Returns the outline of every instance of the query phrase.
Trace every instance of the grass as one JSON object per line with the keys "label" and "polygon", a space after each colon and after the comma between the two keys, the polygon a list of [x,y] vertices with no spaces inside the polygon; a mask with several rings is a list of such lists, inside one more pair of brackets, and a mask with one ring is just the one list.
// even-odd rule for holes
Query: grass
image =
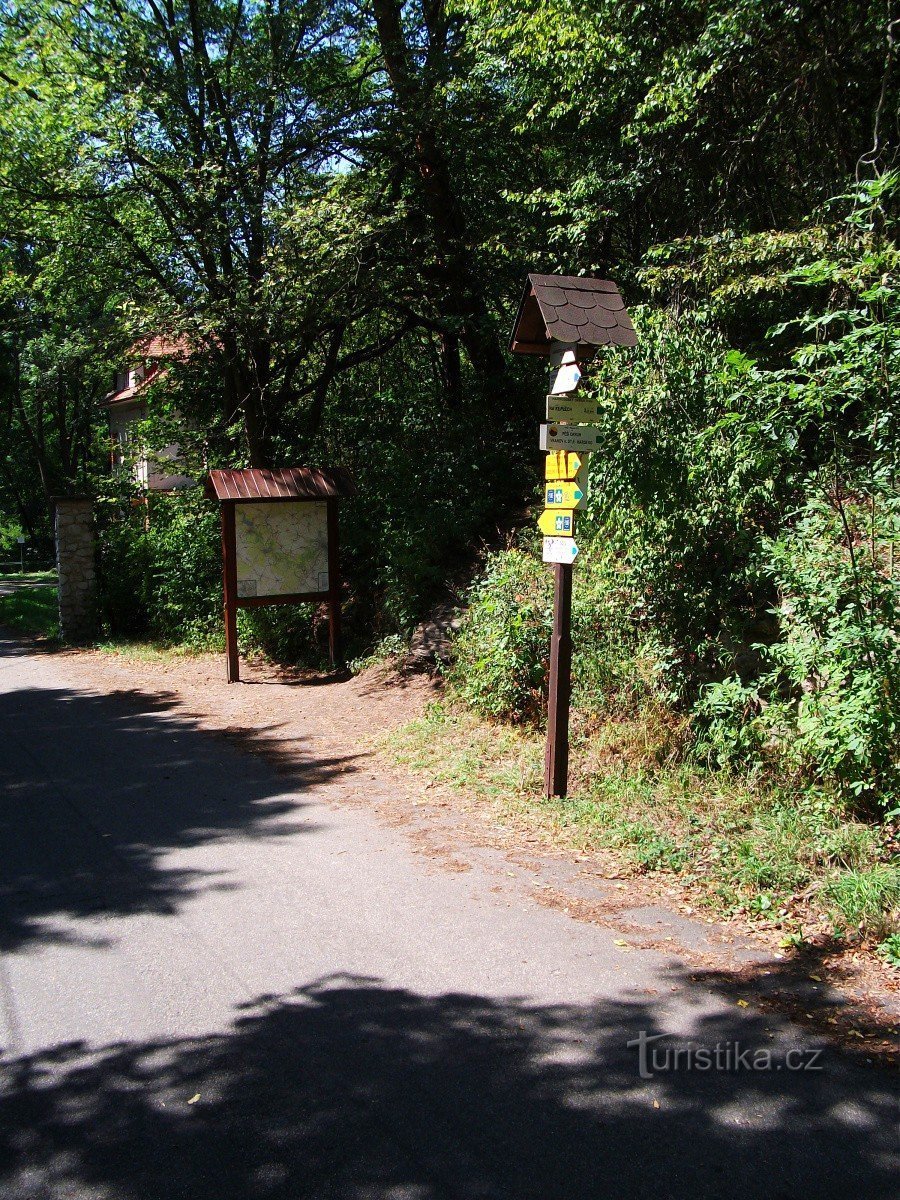
{"label": "grass", "polygon": [[18,571],[10,572],[0,572],[0,581],[39,583],[44,582],[55,585],[57,576],[55,569],[46,569],[48,570],[27,571],[23,574]]}
{"label": "grass", "polygon": [[832,902],[836,910],[838,920],[844,919],[850,926],[858,927],[864,926],[876,936],[886,940],[896,931],[896,917],[900,908],[900,871],[893,864],[879,863],[867,869],[846,871],[828,884],[824,892],[826,900]]}
{"label": "grass", "polygon": [[183,644],[134,639],[110,638],[98,642],[94,647],[99,653],[138,664],[160,664],[179,659],[202,656],[209,653],[208,649],[195,647],[188,644]]}
{"label": "grass", "polygon": [[[59,638],[57,590],[55,586],[30,586],[0,597],[0,626],[23,634],[42,637],[56,642]],[[162,663],[207,652],[190,646],[140,640],[107,639],[97,643],[93,648],[104,654],[119,657],[130,662],[147,664]],[[43,572],[28,576],[15,575],[9,578],[39,581],[45,577],[55,582],[54,572]]]}
{"label": "grass", "polygon": [[657,714],[580,729],[572,739],[572,793],[564,800],[543,797],[543,738],[539,734],[487,723],[453,702],[431,706],[425,716],[388,736],[382,745],[401,765],[490,806],[497,822],[542,831],[550,841],[576,850],[612,852],[622,867],[635,873],[662,872],[677,876],[701,902],[721,916],[738,916],[792,933],[826,927],[881,940],[900,927],[900,868],[891,857],[886,828],[854,819],[828,793],[806,790],[786,791],[689,764],[673,751],[678,735]]}
{"label": "grass", "polygon": [[51,586],[35,586],[21,589],[7,595],[0,596],[0,625],[18,632],[53,639],[59,638],[57,590]]}

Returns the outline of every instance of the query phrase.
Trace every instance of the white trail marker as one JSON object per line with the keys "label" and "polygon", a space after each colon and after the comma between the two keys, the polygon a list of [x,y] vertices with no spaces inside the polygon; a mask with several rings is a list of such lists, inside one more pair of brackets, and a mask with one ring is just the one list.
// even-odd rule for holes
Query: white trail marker
{"label": "white trail marker", "polygon": [[572,564],[578,553],[578,548],[572,538],[548,536],[543,538],[543,562],[550,563]]}

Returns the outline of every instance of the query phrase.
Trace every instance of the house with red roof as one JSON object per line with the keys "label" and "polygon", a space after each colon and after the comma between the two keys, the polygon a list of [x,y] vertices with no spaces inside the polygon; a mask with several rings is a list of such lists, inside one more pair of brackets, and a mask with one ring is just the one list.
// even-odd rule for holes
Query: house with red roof
{"label": "house with red roof", "polygon": [[193,485],[196,481],[178,470],[180,449],[177,443],[150,450],[144,443],[140,430],[141,424],[147,417],[152,385],[165,377],[172,362],[185,360],[191,352],[186,341],[153,337],[134,343],[128,354],[128,367],[116,372],[113,390],[105,396],[104,403],[108,413],[111,444],[111,466],[117,468],[130,463],[136,483],[147,492],[165,492]]}

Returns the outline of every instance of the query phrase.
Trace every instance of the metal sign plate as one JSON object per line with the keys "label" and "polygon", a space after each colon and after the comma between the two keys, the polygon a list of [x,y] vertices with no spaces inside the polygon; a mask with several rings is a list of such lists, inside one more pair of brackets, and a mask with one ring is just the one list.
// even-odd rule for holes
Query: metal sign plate
{"label": "metal sign plate", "polygon": [[549,536],[573,537],[574,533],[574,515],[573,510],[561,509],[557,510],[545,510],[538,519],[538,525],[542,533]]}
{"label": "metal sign plate", "polygon": [[575,398],[565,398],[549,395],[546,399],[546,414],[547,420],[552,422],[561,421],[577,423],[595,421],[598,416],[598,407],[596,403],[587,399]]}
{"label": "metal sign plate", "polygon": [[582,501],[585,497],[583,492],[576,482],[554,481],[546,484],[544,495],[546,508],[560,508],[573,509],[578,502]]}
{"label": "metal sign plate", "polygon": [[545,450],[562,450],[579,452],[596,450],[599,440],[599,432],[596,428],[588,426],[572,425],[542,424],[540,428],[540,447]]}
{"label": "metal sign plate", "polygon": [[571,564],[574,560],[578,553],[578,549],[573,539],[559,536],[545,536],[543,540],[543,561],[549,563]]}

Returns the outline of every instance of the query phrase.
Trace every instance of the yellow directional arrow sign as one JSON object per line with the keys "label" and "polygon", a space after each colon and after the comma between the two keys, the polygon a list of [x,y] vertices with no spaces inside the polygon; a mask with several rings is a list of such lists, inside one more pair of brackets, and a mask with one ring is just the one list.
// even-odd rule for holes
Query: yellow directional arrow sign
{"label": "yellow directional arrow sign", "polygon": [[551,451],[546,455],[545,472],[545,479],[550,480],[574,480],[582,467],[587,465],[585,456],[580,456],[576,453],[563,451]]}
{"label": "yellow directional arrow sign", "polygon": [[584,499],[584,493],[576,482],[551,481],[545,485],[545,508],[560,508],[573,509],[578,502]]}
{"label": "yellow directional arrow sign", "polygon": [[570,537],[574,536],[574,514],[571,509],[567,510],[552,509],[544,511],[539,518],[538,523],[541,532],[548,536],[555,536]]}

